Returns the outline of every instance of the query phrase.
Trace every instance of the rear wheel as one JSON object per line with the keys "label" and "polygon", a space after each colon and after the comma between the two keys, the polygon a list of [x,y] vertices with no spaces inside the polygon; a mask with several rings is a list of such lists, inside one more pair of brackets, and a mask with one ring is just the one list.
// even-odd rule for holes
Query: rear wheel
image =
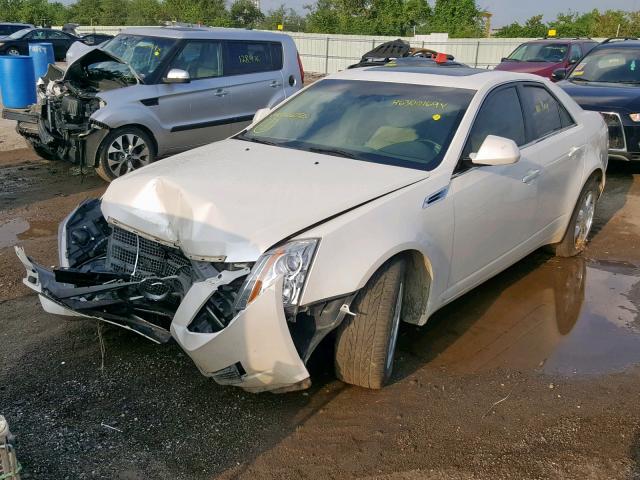
{"label": "rear wheel", "polygon": [[336,373],[337,377],[347,383],[367,388],[380,389],[391,376],[400,322],[405,268],[405,261],[400,257],[391,260],[378,270],[360,292],[352,305],[355,316],[348,315],[338,329],[337,334],[335,359]]}
{"label": "rear wheel", "polygon": [[569,257],[574,256],[582,252],[586,247],[595,215],[595,209],[599,191],[597,179],[593,178],[586,183],[579,197],[570,221],[564,236],[561,242],[550,247],[556,256],[565,257]]}
{"label": "rear wheel", "polygon": [[156,158],[155,145],[150,135],[138,127],[123,127],[112,131],[104,138],[98,150],[98,163],[96,171],[100,177],[109,182],[127,173],[152,163]]}

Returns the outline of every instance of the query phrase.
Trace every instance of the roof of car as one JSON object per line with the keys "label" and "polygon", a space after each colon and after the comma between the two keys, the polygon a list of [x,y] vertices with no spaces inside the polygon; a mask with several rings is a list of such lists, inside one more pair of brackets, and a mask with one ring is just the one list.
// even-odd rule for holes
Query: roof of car
{"label": "roof of car", "polygon": [[564,44],[569,43],[586,43],[584,42],[593,43],[598,43],[598,41],[588,38],[561,38],[558,37],[554,38],[545,38],[533,40],[524,43],[547,43],[551,44],[558,43]]}
{"label": "roof of car", "polygon": [[634,39],[628,38],[630,39],[610,39],[600,44],[596,47],[597,49],[610,48],[640,48],[640,39]]}
{"label": "roof of car", "polygon": [[271,32],[242,29],[201,27],[168,26],[166,27],[141,27],[127,28],[121,31],[122,34],[128,34],[179,39],[245,39],[247,38],[265,40],[281,40],[283,35],[282,33]]}
{"label": "roof of car", "polygon": [[542,77],[531,74],[503,71],[478,69],[467,67],[430,66],[420,67],[399,67],[393,68],[382,66],[345,70],[327,77],[329,79],[338,79],[364,81],[372,81],[439,86],[475,90],[479,90],[485,87],[489,87],[510,81],[531,81],[542,83],[546,81]]}

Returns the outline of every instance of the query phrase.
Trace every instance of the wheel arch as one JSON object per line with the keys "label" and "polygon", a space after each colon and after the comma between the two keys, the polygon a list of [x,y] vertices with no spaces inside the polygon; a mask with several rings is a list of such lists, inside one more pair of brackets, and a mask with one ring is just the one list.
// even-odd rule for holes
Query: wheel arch
{"label": "wheel arch", "polygon": [[110,128],[105,136],[101,140],[99,144],[95,150],[93,162],[94,162],[94,167],[99,167],[99,156],[105,140],[109,134],[115,131],[122,130],[129,128],[136,128],[141,130],[145,132],[151,139],[153,143],[153,147],[157,157],[158,151],[158,142],[154,134],[151,129],[144,125],[137,123],[131,123],[112,128]]}

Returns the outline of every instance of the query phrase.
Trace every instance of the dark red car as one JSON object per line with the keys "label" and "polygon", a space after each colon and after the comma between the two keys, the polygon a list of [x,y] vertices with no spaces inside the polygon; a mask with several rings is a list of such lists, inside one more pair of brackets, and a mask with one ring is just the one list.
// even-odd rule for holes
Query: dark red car
{"label": "dark red car", "polygon": [[553,71],[559,68],[566,68],[578,62],[580,58],[599,43],[590,39],[565,39],[555,38],[537,40],[524,43],[519,46],[495,68],[499,70],[536,74],[551,79]]}

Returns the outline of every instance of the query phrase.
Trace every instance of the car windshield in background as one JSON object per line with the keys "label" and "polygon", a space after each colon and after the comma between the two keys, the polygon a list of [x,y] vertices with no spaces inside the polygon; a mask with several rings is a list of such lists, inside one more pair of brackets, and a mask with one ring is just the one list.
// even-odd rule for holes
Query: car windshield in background
{"label": "car windshield in background", "polygon": [[361,160],[426,170],[431,170],[439,164],[475,92],[471,90],[444,87],[378,82],[338,80],[324,80],[317,83],[276,110],[254,126],[236,137],[245,140],[322,153]]}
{"label": "car windshield in background", "polygon": [[555,63],[562,62],[566,55],[569,47],[568,44],[532,43],[520,45],[507,59],[509,60],[527,62],[551,62]]}
{"label": "car windshield in background", "polygon": [[32,30],[31,28],[24,28],[14,32],[7,37],[7,39],[19,39],[25,36],[28,32]]}
{"label": "car windshield in background", "polygon": [[107,42],[102,49],[129,64],[140,78],[144,80],[146,76],[153,74],[174,45],[176,41],[173,39],[153,37],[147,37],[135,35],[120,34]]}
{"label": "car windshield in background", "polygon": [[606,48],[604,49],[593,51],[581,61],[571,73],[568,79],[575,82],[600,82],[615,83],[640,84],[640,49],[623,48],[617,49]]}

